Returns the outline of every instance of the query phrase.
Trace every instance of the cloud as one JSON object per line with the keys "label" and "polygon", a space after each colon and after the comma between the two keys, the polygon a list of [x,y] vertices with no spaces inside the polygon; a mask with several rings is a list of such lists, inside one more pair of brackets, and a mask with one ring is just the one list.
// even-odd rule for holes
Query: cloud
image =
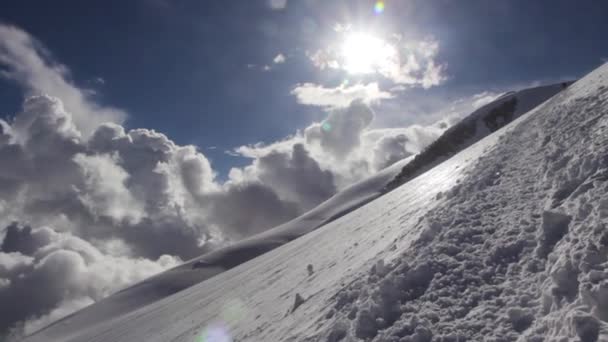
{"label": "cloud", "polygon": [[353,101],[346,110],[333,110],[328,117],[323,123],[316,125],[312,125],[305,130],[306,141],[310,144],[318,144],[321,149],[328,152],[338,159],[346,158],[352,150],[359,147],[361,135],[363,131],[373,120],[374,114],[370,108],[361,101]]}
{"label": "cloud", "polygon": [[[0,200],[7,202],[0,209],[0,224],[5,225],[14,220],[19,221],[25,219],[35,225],[59,225],[83,237],[103,239],[112,236],[124,237],[142,256],[153,258],[169,253],[185,258],[201,253],[199,242],[206,232],[205,222],[199,213],[205,210],[201,201],[202,195],[219,189],[214,180],[215,175],[207,159],[192,146],[177,146],[164,135],[151,130],[137,129],[126,132],[121,126],[109,123],[100,125],[89,140],[85,140],[71,121],[71,114],[64,111],[59,99],[48,96],[37,96],[26,99],[23,111],[17,114],[11,125],[4,121],[0,149],[0,159],[5,166],[0,171],[0,183],[11,185],[3,189]],[[177,243],[172,248],[167,242]]]}
{"label": "cloud", "polygon": [[501,94],[487,91],[484,91],[484,92],[476,94],[472,96],[472,109],[477,109],[497,99]]}
{"label": "cloud", "polygon": [[414,86],[419,85],[426,89],[440,84],[447,80],[445,73],[447,67],[443,64],[437,64],[436,59],[439,49],[439,43],[432,38],[428,38],[420,41],[410,40],[402,44],[401,58],[407,62],[395,65],[384,74],[396,83],[401,84]]}
{"label": "cloud", "polygon": [[[425,89],[442,84],[448,78],[446,74],[447,65],[438,62],[439,44],[432,36],[421,40],[411,39],[404,39],[399,35],[393,35],[392,39],[383,40],[365,35],[386,52],[379,56],[375,56],[382,61],[375,61],[371,67],[375,73],[402,87],[421,87]],[[341,47],[331,46],[307,54],[313,65],[322,70],[327,68],[348,70],[352,56],[344,56]],[[335,41],[347,41],[353,37],[352,28],[341,28]],[[357,51],[351,51],[359,53],[362,47],[357,46]]]}
{"label": "cloud", "polygon": [[393,97],[390,93],[383,91],[379,89],[378,83],[373,83],[364,84],[357,84],[350,86],[343,84],[333,88],[328,88],[321,85],[310,83],[298,84],[290,93],[296,97],[299,104],[318,106],[329,108],[344,108],[350,105],[354,100],[358,100],[368,104],[376,102],[385,99],[389,99]]}
{"label": "cloud", "polygon": [[[238,148],[235,153],[254,159],[253,163],[244,169],[233,169],[229,177],[236,182],[241,182],[245,179],[262,179],[258,176],[263,173],[265,160],[282,161],[292,159],[296,148],[306,152],[306,156],[313,161],[308,164],[310,168],[307,173],[315,174],[313,184],[308,186],[316,195],[318,200],[355,182],[369,176],[406,156],[418,153],[426,146],[436,139],[448,126],[439,127],[438,125],[422,126],[416,125],[402,128],[382,129],[371,129],[370,126],[376,115],[369,106],[361,101],[353,101],[348,107],[331,109],[327,118],[320,122],[311,124],[302,131],[282,141],[267,145],[260,144]],[[294,172],[287,182],[276,182],[281,178],[272,173],[265,184],[280,184],[275,191],[282,197],[298,203],[307,203],[305,198],[290,197],[281,189],[288,188],[291,181],[296,184],[302,176]],[[291,174],[283,168],[290,163],[274,162],[271,170]],[[332,182],[322,176],[322,171],[331,174]],[[293,193],[307,194],[307,192],[299,190]],[[308,198],[316,198],[310,194]],[[300,180],[305,185],[306,180]],[[298,168],[303,169],[302,164]]]}
{"label": "cloud", "polygon": [[317,161],[311,157],[304,144],[300,143],[293,143],[289,151],[273,150],[255,159],[253,164],[245,169],[246,179],[258,179],[261,183],[270,186],[280,198],[289,203],[296,203],[300,213],[307,211],[333,195],[336,191],[331,171],[321,169]]}
{"label": "cloud", "polygon": [[142,216],[143,208],[142,204],[136,200],[125,186],[125,184],[129,177],[126,171],[116,163],[112,156],[103,154],[88,156],[84,154],[76,154],[73,159],[76,164],[80,167],[83,174],[83,184],[79,194],[80,199],[84,206],[96,217],[107,217],[119,221],[126,220],[136,223],[140,221]]}
{"label": "cloud", "polygon": [[285,63],[287,59],[287,58],[284,54],[280,53],[279,53],[272,59],[272,63],[268,64],[264,64],[260,65],[251,63],[246,65],[248,69],[259,70],[266,72],[273,70],[276,65]]}
{"label": "cloud", "polygon": [[285,63],[286,59],[286,57],[281,53],[280,53],[273,59],[273,63],[276,64],[280,64]]}
{"label": "cloud", "polygon": [[14,80],[24,87],[30,95],[37,94],[48,94],[61,98],[67,110],[74,113],[73,120],[77,128],[86,136],[90,135],[97,126],[104,122],[122,123],[126,117],[126,113],[122,110],[97,104],[88,96],[69,81],[69,73],[66,67],[53,61],[48,51],[38,42],[25,32],[15,27],[0,24],[0,65],[7,68],[1,72],[0,76]]}
{"label": "cloud", "polygon": [[266,0],[268,1],[268,5],[271,9],[276,10],[282,10],[286,8],[287,6],[288,0]]}
{"label": "cloud", "polygon": [[477,109],[495,100],[503,94],[502,92],[486,91],[482,92],[458,99],[446,105],[442,109],[428,115],[433,119],[438,120],[437,125],[444,127],[448,127],[453,125],[469,114],[473,112]]}
{"label": "cloud", "polygon": [[228,185],[225,190],[212,195],[212,206],[210,219],[222,232],[232,239],[238,240],[264,231],[287,221],[297,216],[300,212],[297,204],[281,199],[273,189],[258,181],[246,181]]}
{"label": "cloud", "polygon": [[13,334],[30,333],[57,319],[94,302],[135,282],[178,264],[181,260],[167,255],[162,256],[157,260],[149,260],[140,258],[105,254],[88,242],[66,232],[57,232],[48,227],[34,228],[13,223],[6,228],[6,236],[0,248],[0,277],[6,285],[0,288],[0,299],[3,304],[0,308],[0,327],[14,326]]}

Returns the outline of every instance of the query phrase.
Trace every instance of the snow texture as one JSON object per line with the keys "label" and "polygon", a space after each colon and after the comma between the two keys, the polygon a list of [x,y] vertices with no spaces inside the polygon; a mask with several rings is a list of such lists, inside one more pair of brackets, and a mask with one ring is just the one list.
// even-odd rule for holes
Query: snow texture
{"label": "snow texture", "polygon": [[[91,306],[89,323],[78,322],[78,313],[26,339],[30,342],[41,341],[371,341],[459,342],[464,341],[608,341],[608,144],[608,65],[600,68],[536,108],[449,159],[385,195],[297,239],[187,289],[123,315],[108,317]],[[313,265],[314,273],[307,272],[308,264]]]}

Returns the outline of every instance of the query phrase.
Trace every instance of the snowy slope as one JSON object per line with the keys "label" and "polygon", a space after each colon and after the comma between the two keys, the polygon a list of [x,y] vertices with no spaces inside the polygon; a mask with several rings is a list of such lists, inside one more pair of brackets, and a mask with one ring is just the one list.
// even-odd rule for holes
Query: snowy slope
{"label": "snowy slope", "polygon": [[[242,263],[288,242],[313,230],[355,209],[376,198],[387,191],[386,187],[412,158],[408,158],[397,163],[373,176],[342,191],[310,211],[295,219],[259,235],[189,261],[178,267],[148,279],[100,301],[93,307],[86,308],[69,318],[69,325],[76,329],[93,324],[98,324],[108,317],[114,318],[161,299],[223,272]],[[505,102],[516,99],[517,103],[514,109],[514,117],[520,116],[523,112],[544,101],[564,88],[561,84],[556,84],[509,93],[473,113],[461,123],[446,132],[446,136],[457,134],[471,125],[480,125],[475,136],[471,136],[467,141],[469,145],[476,139],[480,139],[491,132],[484,126],[485,120],[492,111],[502,107]],[[425,153],[434,152],[428,149]]]}
{"label": "snowy slope", "polygon": [[[81,333],[83,328],[92,326],[96,324],[102,326],[105,320],[114,319],[133,310],[160,299],[207,278],[214,276],[247,260],[285,243],[320,226],[324,223],[380,195],[382,189],[407,161],[403,161],[378,175],[346,190],[303,216],[263,234],[223,250],[193,260],[183,265],[116,294],[62,321],[46,330],[45,334],[54,331],[59,331],[63,334],[69,333]],[[557,93],[562,87],[543,87],[532,91],[528,90],[517,94],[524,94],[522,103],[541,102],[546,98],[550,96],[549,92]],[[473,118],[478,122],[481,115],[474,113]],[[497,101],[498,105],[503,102],[504,98],[512,95],[507,95]],[[485,111],[479,111],[475,113],[486,113],[490,110],[485,106]]]}
{"label": "snowy slope", "polygon": [[[608,155],[608,67],[604,66],[530,113],[386,195],[298,239],[192,287],[120,317],[108,317],[99,312],[99,324],[74,325],[77,314],[30,337],[28,341],[310,341],[368,340],[385,341],[543,340],[544,335],[556,340],[597,341],[607,339],[608,301]],[[293,311],[296,294],[305,300]]]}

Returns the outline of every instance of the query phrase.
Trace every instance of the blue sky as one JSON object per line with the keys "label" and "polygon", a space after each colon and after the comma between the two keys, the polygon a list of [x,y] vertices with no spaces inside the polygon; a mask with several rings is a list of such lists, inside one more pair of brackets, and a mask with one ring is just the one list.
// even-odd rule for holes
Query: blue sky
{"label": "blue sky", "polygon": [[[428,115],[440,110],[452,101],[488,90],[501,91],[509,88],[579,77],[600,64],[608,55],[605,33],[608,29],[608,3],[597,1],[425,1],[386,0],[383,14],[374,13],[374,1],[329,1],[311,0],[269,1],[265,0],[241,1],[146,0],[128,1],[59,1],[7,0],[0,5],[0,20],[25,30],[44,44],[54,59],[69,68],[71,78],[79,87],[94,90],[97,102],[120,108],[129,113],[125,126],[152,128],[164,133],[180,144],[195,144],[210,158],[215,169],[224,174],[234,165],[244,165],[244,159],[224,154],[225,150],[248,144],[277,141],[325,117],[328,108],[300,104],[291,91],[299,84],[310,83],[332,89],[348,78],[350,84],[376,82],[380,90],[391,93],[393,98],[374,102],[377,126],[396,126],[428,121]],[[336,24],[351,25],[351,30],[373,30],[381,39],[399,33],[404,41],[431,39],[439,45],[434,60],[445,67],[441,84],[427,88],[407,85],[405,90],[391,91],[396,83],[379,75],[351,75],[339,69],[319,69],[309,58],[312,53],[341,43]],[[4,118],[20,109],[23,93],[14,82],[2,80],[0,84],[0,112]],[[284,63],[274,64],[273,60],[279,53],[286,57]]]}

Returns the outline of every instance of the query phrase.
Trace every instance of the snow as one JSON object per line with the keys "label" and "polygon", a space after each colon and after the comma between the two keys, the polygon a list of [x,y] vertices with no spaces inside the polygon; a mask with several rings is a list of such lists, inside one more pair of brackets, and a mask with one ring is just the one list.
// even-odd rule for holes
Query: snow
{"label": "snow", "polygon": [[[148,284],[166,283],[166,287],[190,275],[194,263],[204,261],[199,270],[218,274],[200,283],[120,315],[110,315],[96,304],[29,337],[26,341],[414,341],[608,341],[608,111],[608,65],[600,68],[503,128],[377,199],[379,187],[365,187],[353,203],[368,203],[316,229],[320,223],[349,207],[341,202],[326,206],[291,224],[244,243],[252,255],[261,251],[256,242],[272,250],[226,271],[213,262],[226,260],[225,251],[216,260],[207,255],[151,280]],[[133,295],[146,286],[145,282],[131,289]],[[305,229],[308,233],[286,244]],[[390,177],[375,185],[385,186]],[[138,296],[125,296],[125,301]]]}
{"label": "snow", "polygon": [[396,178],[387,185],[387,191],[406,182],[447,159],[529,111],[573,83],[571,81],[557,84],[529,88],[504,94],[492,102],[478,109],[450,128],[439,138],[407,164]]}

